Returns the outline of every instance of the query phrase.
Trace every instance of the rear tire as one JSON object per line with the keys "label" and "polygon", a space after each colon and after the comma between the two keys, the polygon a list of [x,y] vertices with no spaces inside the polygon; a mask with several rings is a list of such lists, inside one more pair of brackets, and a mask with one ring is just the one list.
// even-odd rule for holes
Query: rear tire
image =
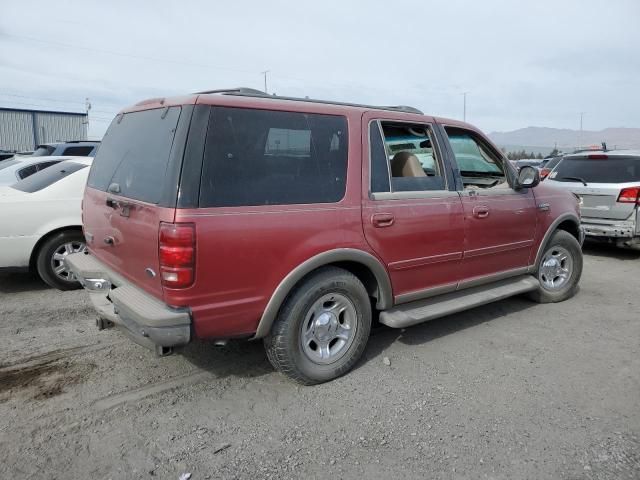
{"label": "rear tire", "polygon": [[334,379],[350,371],[362,355],[369,337],[371,328],[371,305],[366,289],[357,277],[345,270],[334,267],[326,267],[319,270],[301,282],[292,292],[283,305],[269,335],[265,338],[264,343],[268,359],[275,368],[299,383],[306,385],[313,385]]}
{"label": "rear tire", "polygon": [[544,248],[543,254],[535,274],[540,282],[539,289],[530,293],[528,297],[539,303],[553,303],[563,301],[574,296],[578,289],[578,284],[582,273],[583,265],[582,251],[579,243],[574,236],[564,230],[558,230],[552,236]]}
{"label": "rear tire", "polygon": [[84,236],[80,231],[72,230],[66,230],[53,235],[44,242],[40,247],[36,259],[36,263],[37,271],[42,280],[50,286],[63,291],[81,288],[74,276],[64,265],[64,259],[68,254],[84,251],[86,247]]}

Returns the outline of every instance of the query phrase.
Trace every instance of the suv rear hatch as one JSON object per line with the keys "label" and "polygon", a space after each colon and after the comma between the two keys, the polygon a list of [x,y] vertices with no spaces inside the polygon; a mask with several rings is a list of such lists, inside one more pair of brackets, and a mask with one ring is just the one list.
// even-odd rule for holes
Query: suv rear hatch
{"label": "suv rear hatch", "polygon": [[164,105],[164,101],[145,102],[142,110],[124,112],[115,118],[104,137],[92,166],[83,203],[83,225],[89,249],[94,256],[120,275],[159,299],[163,298],[163,289],[159,272],[159,230],[161,222],[174,222],[179,177],[186,136],[193,107],[189,105]]}
{"label": "suv rear hatch", "polygon": [[612,220],[627,220],[636,210],[636,202],[619,201],[621,193],[626,189],[640,186],[640,158],[632,156],[597,154],[592,156],[565,157],[549,176],[550,180],[570,183],[569,189],[574,193],[582,197],[581,213],[583,217]]}

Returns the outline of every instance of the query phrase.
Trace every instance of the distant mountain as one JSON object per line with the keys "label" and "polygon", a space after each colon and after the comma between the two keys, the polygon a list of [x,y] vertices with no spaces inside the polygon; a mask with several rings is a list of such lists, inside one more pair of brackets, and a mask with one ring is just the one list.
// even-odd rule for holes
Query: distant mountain
{"label": "distant mountain", "polygon": [[498,145],[505,148],[509,151],[513,151],[515,146],[529,146],[523,148],[528,151],[533,147],[538,147],[542,149],[552,149],[555,145],[559,150],[570,151],[579,146],[599,145],[604,141],[609,149],[620,148],[624,149],[631,148],[640,149],[640,128],[609,128],[598,131],[591,131],[585,130],[581,132],[577,130],[540,127],[529,127],[507,132],[493,132],[488,135]]}

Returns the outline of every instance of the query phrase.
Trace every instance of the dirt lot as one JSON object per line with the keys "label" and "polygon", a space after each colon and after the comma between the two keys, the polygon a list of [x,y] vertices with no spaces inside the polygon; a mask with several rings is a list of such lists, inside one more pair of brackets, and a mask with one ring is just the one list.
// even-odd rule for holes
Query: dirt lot
{"label": "dirt lot", "polygon": [[0,478],[94,479],[177,478],[188,471],[194,480],[210,478],[337,478],[640,479],[640,255],[588,246],[581,292],[564,304],[537,305],[519,297],[401,331],[377,328],[357,369],[344,378],[316,387],[299,387],[272,370],[259,343],[238,343],[222,348],[196,343],[179,355],[159,359],[114,331],[98,332],[94,326],[94,314],[83,291],[60,293],[25,275],[0,276],[0,452]]}

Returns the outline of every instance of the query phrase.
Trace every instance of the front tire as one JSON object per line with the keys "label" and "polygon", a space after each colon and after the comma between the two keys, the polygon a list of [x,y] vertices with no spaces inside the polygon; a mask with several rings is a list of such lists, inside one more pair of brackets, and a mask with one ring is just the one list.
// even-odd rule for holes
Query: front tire
{"label": "front tire", "polygon": [[63,291],[77,289],[81,287],[72,272],[69,271],[64,263],[64,259],[67,255],[84,251],[86,247],[84,236],[80,231],[68,230],[54,234],[41,245],[38,252],[36,260],[36,265],[37,271],[42,280],[50,286]]}
{"label": "front tire", "polygon": [[531,299],[539,303],[552,303],[564,301],[576,294],[583,267],[583,260],[582,251],[579,243],[574,236],[564,230],[558,230],[553,234],[545,247],[541,260],[536,271],[536,276],[540,282],[539,290],[529,293]]}
{"label": "front tire", "polygon": [[312,385],[332,380],[346,373],[352,369],[363,353],[371,330],[371,304],[366,289],[357,277],[345,270],[334,267],[326,267],[319,270],[304,280],[289,296],[282,307],[269,335],[265,338],[264,343],[268,359],[276,369],[301,384]]}

